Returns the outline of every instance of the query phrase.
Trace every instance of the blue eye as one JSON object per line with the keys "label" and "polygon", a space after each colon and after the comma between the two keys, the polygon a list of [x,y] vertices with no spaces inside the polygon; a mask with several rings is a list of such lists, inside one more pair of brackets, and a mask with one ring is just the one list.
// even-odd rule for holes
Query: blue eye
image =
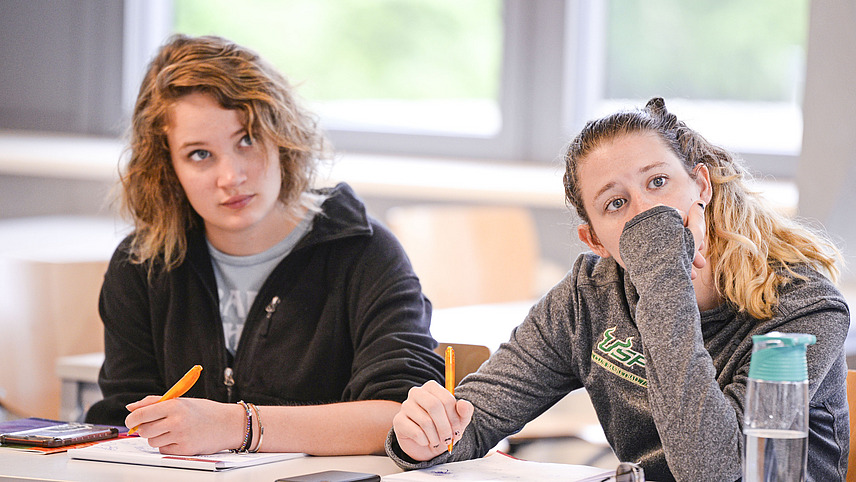
{"label": "blue eye", "polygon": [[247,134],[242,137],[239,142],[240,145],[246,147],[253,145],[253,143],[252,139],[249,134]]}
{"label": "blue eye", "polygon": [[660,188],[664,186],[666,182],[666,177],[664,176],[657,176],[650,181],[648,185],[649,188],[652,189]]}
{"label": "blue eye", "polygon": [[199,149],[200,150],[195,150],[191,152],[188,156],[190,160],[197,161],[201,161],[206,159],[210,157],[211,153],[207,150]]}
{"label": "blue eye", "polygon": [[617,198],[607,203],[605,210],[609,212],[616,211],[622,207],[626,202],[626,200],[622,198]]}

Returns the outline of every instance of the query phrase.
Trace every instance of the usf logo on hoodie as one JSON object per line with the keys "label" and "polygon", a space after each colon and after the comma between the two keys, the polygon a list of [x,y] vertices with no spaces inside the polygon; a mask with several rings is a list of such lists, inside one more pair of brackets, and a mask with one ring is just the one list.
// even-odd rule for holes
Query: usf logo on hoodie
{"label": "usf logo on hoodie", "polygon": [[615,337],[614,333],[617,327],[612,327],[604,331],[602,340],[596,345],[597,351],[592,351],[591,358],[593,361],[607,370],[627,380],[646,388],[648,384],[646,379],[629,371],[613,362],[613,360],[628,368],[636,366],[644,369],[645,365],[645,359],[643,354],[632,349],[632,342],[634,338],[631,336],[622,341]]}

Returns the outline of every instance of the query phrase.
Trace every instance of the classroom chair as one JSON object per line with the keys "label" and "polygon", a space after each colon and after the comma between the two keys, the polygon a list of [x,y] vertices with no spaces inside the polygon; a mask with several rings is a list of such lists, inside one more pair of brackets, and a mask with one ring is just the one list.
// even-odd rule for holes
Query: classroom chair
{"label": "classroom chair", "polygon": [[423,290],[435,308],[529,300],[538,296],[536,279],[540,254],[535,223],[529,210],[519,207],[467,205],[411,205],[391,208],[386,214],[387,225],[401,242],[422,285]]}
{"label": "classroom chair", "polygon": [[448,343],[440,342],[434,351],[443,356],[448,346],[451,346],[455,352],[455,379],[457,384],[467,375],[478,370],[478,369],[490,356],[490,351],[488,347],[482,345],[478,345],[457,343]]}

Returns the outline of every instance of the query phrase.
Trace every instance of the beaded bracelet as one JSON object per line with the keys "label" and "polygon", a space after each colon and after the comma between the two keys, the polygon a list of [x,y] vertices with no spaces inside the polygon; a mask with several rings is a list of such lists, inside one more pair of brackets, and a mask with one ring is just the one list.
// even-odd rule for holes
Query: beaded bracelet
{"label": "beaded bracelet", "polygon": [[233,449],[232,452],[237,453],[246,453],[249,445],[252,439],[252,412],[248,404],[242,400],[238,402],[236,402],[244,408],[247,424],[243,441],[242,445],[237,449]]}
{"label": "beaded bracelet", "polygon": [[256,453],[260,451],[263,440],[264,432],[264,426],[263,426],[259,408],[255,404],[249,403],[249,405],[255,413],[258,425],[259,433],[259,439],[257,444],[254,450],[248,451],[251,453]]}

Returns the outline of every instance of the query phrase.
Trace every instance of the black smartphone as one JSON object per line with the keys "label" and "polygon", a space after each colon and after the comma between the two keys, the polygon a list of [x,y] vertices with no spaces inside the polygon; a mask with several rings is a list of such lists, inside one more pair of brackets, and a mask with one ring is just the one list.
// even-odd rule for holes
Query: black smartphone
{"label": "black smartphone", "polygon": [[375,474],[356,472],[333,470],[313,473],[296,476],[277,479],[276,482],[380,482],[381,478],[379,475]]}
{"label": "black smartphone", "polygon": [[7,444],[16,444],[45,447],[59,447],[81,443],[113,438],[118,436],[118,429],[114,427],[79,423],[65,423],[39,428],[0,434],[0,443]]}

